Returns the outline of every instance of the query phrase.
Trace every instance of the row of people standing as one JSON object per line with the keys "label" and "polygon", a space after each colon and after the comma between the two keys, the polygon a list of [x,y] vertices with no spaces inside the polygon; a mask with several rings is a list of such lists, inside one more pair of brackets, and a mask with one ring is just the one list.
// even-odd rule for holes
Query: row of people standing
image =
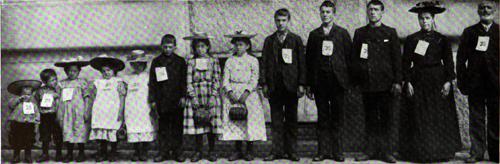
{"label": "row of people standing", "polygon": [[[297,100],[305,93],[311,98],[315,99],[318,109],[318,151],[313,160],[318,161],[329,159],[344,161],[342,144],[344,99],[347,89],[353,86],[361,88],[365,114],[365,135],[364,154],[356,158],[357,162],[376,158],[390,163],[397,162],[393,155],[391,132],[393,122],[391,105],[397,95],[404,94],[404,105],[402,112],[402,126],[400,155],[404,159],[422,162],[448,161],[462,148],[455,104],[452,81],[456,78],[451,41],[444,35],[436,31],[434,16],[447,10],[437,1],[426,1],[418,3],[408,11],[417,14],[421,30],[407,37],[403,51],[401,51],[399,38],[395,29],[385,25],[381,22],[385,7],[381,1],[373,0],[367,4],[367,15],[369,24],[356,30],[352,43],[348,31],[334,23],[335,5],[332,1],[324,1],[320,7],[320,16],[323,24],[309,34],[306,50],[302,48],[301,38],[288,30],[287,26],[290,19],[290,13],[285,9],[278,10],[275,14],[277,32],[265,39],[263,50],[263,76],[264,94],[269,97],[271,107],[273,150],[265,159],[269,161],[286,157],[294,161],[300,160],[296,154],[297,116]],[[478,6],[479,23],[464,30],[457,56],[458,86],[464,94],[471,95],[470,100],[471,140],[473,144],[467,163],[484,160],[486,134],[488,134],[488,150],[491,161],[498,161],[498,25],[493,20],[496,12],[495,1],[482,1]],[[485,103],[488,109],[488,128],[484,127]]]}
{"label": "row of people standing", "polygon": [[[162,38],[162,54],[153,60],[149,74],[149,81],[144,81],[148,76],[144,71],[146,62],[130,62],[135,71],[133,75],[120,78],[115,75],[125,67],[121,60],[105,56],[98,57],[90,61],[90,65],[101,72],[104,77],[89,84],[86,80],[78,78],[79,70],[89,62],[81,61],[70,61],[57,64],[65,69],[68,79],[60,82],[56,93],[61,95],[59,108],[64,141],[68,143],[68,151],[73,149],[73,143],[79,143],[80,154],[76,161],[85,161],[84,144],[88,139],[100,141],[100,146],[97,161],[115,160],[117,131],[126,125],[130,142],[151,142],[155,137],[152,120],[158,115],[160,152],[154,161],[162,161],[173,157],[178,161],[185,161],[181,146],[183,134],[196,135],[196,151],[191,159],[194,163],[202,158],[201,148],[204,134],[209,138],[209,161],[217,160],[214,150],[216,139],[237,141],[235,153],[230,156],[230,161],[242,158],[252,160],[253,141],[266,141],[264,114],[256,90],[259,79],[271,105],[273,148],[271,154],[264,159],[268,161],[285,157],[298,162],[297,147],[297,110],[298,98],[307,95],[315,100],[318,107],[318,153],[313,160],[318,161],[326,159],[344,161],[342,143],[344,95],[353,84],[361,87],[365,106],[367,142],[364,155],[356,160],[381,159],[387,162],[395,162],[389,139],[390,102],[393,96],[406,92],[408,96],[408,107],[404,113],[411,118],[408,123],[408,134],[403,135],[409,149],[402,149],[402,155],[408,157],[415,153],[420,154],[415,160],[433,161],[450,159],[460,147],[458,125],[454,108],[451,81],[455,77],[450,43],[445,36],[434,31],[434,15],[445,11],[435,2],[424,2],[409,10],[418,14],[421,31],[409,36],[402,55],[399,48],[400,44],[396,30],[381,23],[384,7],[382,2],[375,0],[368,2],[367,8],[370,24],[357,30],[352,43],[348,31],[333,22],[335,4],[330,1],[324,1],[320,7],[320,14],[323,25],[310,33],[307,48],[303,48],[302,39],[287,28],[291,16],[287,9],[279,9],[274,15],[277,32],[267,37],[264,43],[261,66],[256,58],[251,55],[251,35],[240,32],[230,36],[237,52],[227,60],[223,73],[218,60],[210,55],[210,36],[199,34],[184,38],[192,41],[193,58],[186,61],[174,53],[176,45],[175,37],[167,35]],[[461,66],[468,60],[477,60],[482,57],[469,57],[467,52],[480,51],[498,65],[498,46],[497,25],[482,15],[485,8],[494,6],[489,0],[479,4],[480,24],[490,24],[485,32],[489,37],[485,47],[478,43],[477,50],[465,48],[476,43],[475,36],[463,36],[459,52],[459,88],[467,93],[476,93],[476,108],[484,109],[479,100],[486,97],[480,92],[475,92],[483,83],[498,87],[498,66],[491,69],[480,69],[482,64],[471,64],[481,72],[480,77],[471,78],[471,73],[466,73],[466,77],[461,78],[461,72],[470,70]],[[478,131],[478,137],[473,137],[473,152],[470,160],[480,160],[484,149],[481,128],[477,127],[470,131]],[[231,109],[247,108],[246,121],[235,121],[230,118]],[[136,153],[133,159],[144,159],[144,144],[135,144]],[[491,102],[499,89],[487,96],[491,110],[498,109],[498,103]],[[464,79],[477,79],[482,84],[471,90]],[[495,160],[494,144],[490,144],[490,159]],[[247,153],[242,154],[242,141],[247,141]],[[135,119],[127,119],[127,107],[132,107],[130,116]],[[112,149],[107,157],[106,148],[110,141]],[[12,143],[22,143],[14,139],[21,133],[14,133]],[[72,151],[68,152],[66,161],[72,161]],[[12,103],[14,108],[21,108],[20,103]],[[488,135],[494,141],[496,132]],[[33,88],[37,88],[35,84],[26,83]],[[487,74],[496,69],[497,74]],[[493,14],[490,7],[486,14]],[[16,129],[23,125],[11,125]],[[37,117],[30,112],[27,116]],[[135,96],[131,92],[141,93]]]}

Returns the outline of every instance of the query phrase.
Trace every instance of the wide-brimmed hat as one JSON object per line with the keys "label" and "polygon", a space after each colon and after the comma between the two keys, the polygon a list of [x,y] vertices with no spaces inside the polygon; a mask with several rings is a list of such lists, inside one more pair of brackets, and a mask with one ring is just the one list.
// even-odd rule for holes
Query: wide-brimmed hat
{"label": "wide-brimmed hat", "polygon": [[17,80],[19,81],[15,81],[9,84],[7,89],[8,91],[9,92],[15,95],[21,95],[22,91],[22,88],[26,87],[30,87],[34,89],[35,89],[39,88],[42,84],[40,81],[36,80]]}
{"label": "wide-brimmed hat", "polygon": [[204,40],[213,39],[213,37],[209,35],[205,32],[201,32],[197,31],[195,33],[194,31],[192,36],[188,36],[183,38],[185,40]]}
{"label": "wide-brimmed hat", "polygon": [[412,7],[409,11],[413,13],[416,13],[429,12],[433,14],[437,14],[442,13],[447,9],[438,1],[436,0],[432,0],[430,1],[423,1],[416,4],[416,6]]}
{"label": "wide-brimmed hat", "polygon": [[146,57],[145,51],[141,50],[133,50],[132,53],[127,56],[127,62],[132,63],[146,63],[150,60]]}
{"label": "wide-brimmed hat", "polygon": [[79,67],[83,67],[89,65],[89,61],[83,60],[85,59],[81,56],[76,56],[78,57],[74,57],[66,58],[59,62],[56,62],[55,65],[57,67],[66,67],[75,65]]}
{"label": "wide-brimmed hat", "polygon": [[102,54],[97,57],[93,58],[90,62],[91,67],[95,69],[100,70],[102,66],[110,66],[113,70],[118,71],[120,71],[124,69],[125,67],[125,65],[123,61],[117,58],[112,57],[107,55],[108,54]]}
{"label": "wide-brimmed hat", "polygon": [[256,34],[250,34],[247,32],[243,30],[238,30],[233,34],[224,35],[225,37],[232,38],[231,42],[232,44],[235,40],[236,39],[242,39],[240,38],[250,39],[256,36]]}

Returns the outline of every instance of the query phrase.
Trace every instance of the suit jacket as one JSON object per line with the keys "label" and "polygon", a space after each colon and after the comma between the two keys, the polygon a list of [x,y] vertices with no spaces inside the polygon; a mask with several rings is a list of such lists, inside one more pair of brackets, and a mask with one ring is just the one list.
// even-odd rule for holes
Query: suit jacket
{"label": "suit jacket", "polygon": [[[172,56],[167,56],[162,54],[155,58],[154,58],[151,64],[150,72],[149,91],[150,101],[156,102],[159,107],[164,108],[159,111],[160,113],[169,111],[161,111],[164,110],[171,110],[167,108],[171,108],[172,104],[178,104],[179,100],[186,95],[187,91],[187,74],[187,66],[185,60],[181,57],[173,53]],[[157,79],[155,69],[158,67],[166,67],[167,75],[169,80],[158,82]]]}
{"label": "suit jacket", "polygon": [[[346,29],[343,28],[336,25],[333,25],[328,35],[324,35],[324,31],[322,26],[310,32],[309,37],[307,43],[307,48],[306,53],[307,57],[306,62],[307,60],[308,80],[308,85],[314,88],[318,88],[318,77],[324,76],[321,72],[325,72],[335,74],[336,77],[341,86],[345,89],[349,87],[350,84],[349,75],[350,58],[352,46],[352,42],[349,34]],[[328,40],[333,42],[333,54],[330,56],[322,56],[322,45],[324,40]]]}
{"label": "suit jacket", "polygon": [[[485,93],[490,93],[498,95],[499,89],[499,26],[497,23],[493,23],[488,31],[485,31],[484,27],[479,23],[470,27],[466,28],[463,32],[457,54],[457,70],[458,86],[462,93],[466,94]],[[476,50],[476,48],[479,36],[489,36],[489,42],[486,52]]]}
{"label": "suit jacket", "polygon": [[[352,67],[353,65],[353,83],[361,85],[361,89],[366,92],[386,91],[389,90],[394,83],[400,83],[402,80],[401,57],[401,46],[399,38],[395,29],[386,25],[382,24],[381,27],[372,27],[368,25],[360,28],[355,31],[353,42]],[[361,58],[362,43],[368,45],[368,59]]]}
{"label": "suit jacket", "polygon": [[[284,83],[285,87],[288,91],[292,93],[296,93],[299,85],[306,85],[306,67],[304,51],[304,45],[302,39],[297,35],[291,32],[287,32],[287,35],[283,43],[279,42],[277,31],[270,36],[266,37],[263,48],[262,57],[263,65],[262,69],[261,78],[262,83],[268,86],[270,93],[275,92],[277,84]],[[283,48],[292,49],[292,64],[286,64],[282,56],[282,52]],[[282,82],[278,81],[280,78]]]}

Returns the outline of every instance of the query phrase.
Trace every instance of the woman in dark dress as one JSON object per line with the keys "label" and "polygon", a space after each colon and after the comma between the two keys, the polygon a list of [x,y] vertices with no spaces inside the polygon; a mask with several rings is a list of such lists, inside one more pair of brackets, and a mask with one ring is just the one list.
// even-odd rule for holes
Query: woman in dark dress
{"label": "woman in dark dress", "polygon": [[447,161],[453,158],[456,152],[460,150],[461,146],[458,122],[453,93],[452,85],[452,81],[455,77],[451,45],[448,38],[435,30],[434,16],[445,11],[440,5],[438,1],[426,1],[418,4],[409,11],[417,14],[421,30],[409,36],[406,41],[404,46],[403,61],[403,68],[405,72],[405,76],[406,108],[402,111],[402,115],[403,124],[400,155],[405,159],[418,162],[436,162]]}

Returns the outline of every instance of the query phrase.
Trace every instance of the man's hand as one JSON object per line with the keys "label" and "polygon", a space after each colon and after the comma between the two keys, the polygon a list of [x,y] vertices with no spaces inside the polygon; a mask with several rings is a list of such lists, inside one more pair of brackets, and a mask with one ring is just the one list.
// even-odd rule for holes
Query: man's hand
{"label": "man's hand", "polygon": [[297,92],[297,97],[299,98],[303,97],[305,93],[305,89],[304,86],[300,85]]}
{"label": "man's hand", "polygon": [[409,81],[407,85],[407,92],[409,97],[410,95],[410,97],[414,95],[414,89],[411,83]]}
{"label": "man's hand", "polygon": [[266,85],[264,85],[263,88],[263,94],[265,98],[269,99],[270,95],[268,86]]}
{"label": "man's hand", "polygon": [[442,90],[441,91],[443,97],[445,97],[449,95],[451,87],[451,83],[450,82],[446,82],[443,86]]}
{"label": "man's hand", "polygon": [[392,85],[391,92],[394,94],[392,95],[397,95],[401,94],[402,90],[402,88],[400,84],[396,83]]}

